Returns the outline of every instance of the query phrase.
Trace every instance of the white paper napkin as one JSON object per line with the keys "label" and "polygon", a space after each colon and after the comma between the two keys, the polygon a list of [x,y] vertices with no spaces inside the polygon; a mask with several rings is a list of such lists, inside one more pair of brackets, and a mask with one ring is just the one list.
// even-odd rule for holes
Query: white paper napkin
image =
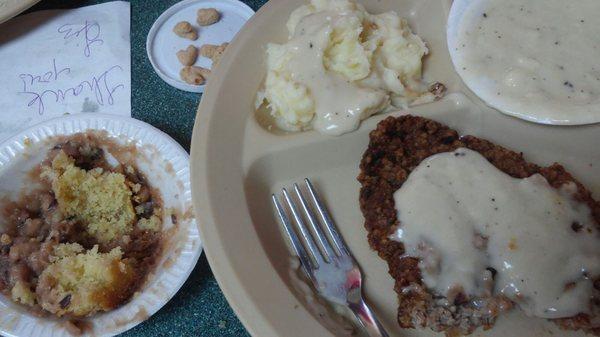
{"label": "white paper napkin", "polygon": [[36,12],[15,18],[0,26],[0,141],[25,128],[41,121],[68,113],[99,112],[130,116],[131,110],[130,17],[130,7],[128,2],[115,1],[71,10],[50,10]]}

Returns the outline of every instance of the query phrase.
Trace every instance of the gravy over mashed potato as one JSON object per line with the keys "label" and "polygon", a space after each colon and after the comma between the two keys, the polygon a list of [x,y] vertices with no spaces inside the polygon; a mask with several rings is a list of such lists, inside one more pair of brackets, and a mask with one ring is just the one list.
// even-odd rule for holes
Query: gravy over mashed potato
{"label": "gravy over mashed potato", "polygon": [[407,21],[394,12],[372,15],[353,0],[313,0],[308,4],[297,8],[291,15],[287,24],[289,41],[283,44],[270,43],[267,47],[267,73],[264,90],[258,93],[257,106],[266,103],[280,128],[291,132],[313,128],[324,134],[339,135],[355,130],[363,119],[392,107],[404,107],[408,105],[432,101],[435,97],[421,80],[422,59],[428,52],[426,45],[418,36],[412,33]]}

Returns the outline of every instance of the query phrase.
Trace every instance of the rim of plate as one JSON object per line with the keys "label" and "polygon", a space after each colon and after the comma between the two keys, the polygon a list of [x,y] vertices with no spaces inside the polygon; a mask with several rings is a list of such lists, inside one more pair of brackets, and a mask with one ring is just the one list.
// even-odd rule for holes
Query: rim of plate
{"label": "rim of plate", "polygon": [[[82,113],[50,119],[28,128],[9,138],[0,144],[0,173],[5,166],[25,153],[32,144],[36,144],[56,135],[68,135],[91,129],[107,131],[110,136],[123,137],[137,145],[154,145],[161,158],[172,165],[175,173],[173,178],[183,182],[183,192],[180,198],[182,204],[191,206],[191,194],[189,156],[182,146],[164,132],[147,123],[132,118],[99,113]],[[90,320],[94,325],[93,336],[112,336],[126,331],[148,319],[166,304],[178,291],[188,278],[195,266],[203,250],[196,218],[192,217],[185,227],[180,227],[178,232],[183,240],[171,248],[168,255],[161,255],[161,262],[149,276],[151,278],[142,291],[124,305],[112,311],[95,315]],[[31,336],[66,337],[71,336],[60,321],[51,317],[36,317],[21,310],[17,310],[0,302],[0,333],[6,337],[18,336],[22,337]],[[166,258],[172,258],[168,267],[163,266]],[[25,139],[32,143],[26,145]],[[164,161],[151,161],[155,163]]]}

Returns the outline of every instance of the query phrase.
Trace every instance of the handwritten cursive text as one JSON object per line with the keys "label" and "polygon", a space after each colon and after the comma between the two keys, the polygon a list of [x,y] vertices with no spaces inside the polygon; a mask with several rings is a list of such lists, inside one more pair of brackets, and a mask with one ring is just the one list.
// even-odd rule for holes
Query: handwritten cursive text
{"label": "handwritten cursive text", "polygon": [[104,42],[100,37],[101,30],[98,22],[85,20],[84,24],[64,24],[58,28],[58,32],[62,34],[65,40],[70,40],[76,38],[82,38],[85,44],[84,49],[84,55],[89,58],[91,54],[91,47],[94,45],[102,45]]}
{"label": "handwritten cursive text", "polygon": [[68,83],[69,77],[67,77],[71,72],[70,68],[66,66],[62,67],[57,66],[56,59],[53,59],[51,69],[41,75],[24,73],[19,75],[22,85],[22,90],[18,93],[28,96],[27,106],[36,108],[38,114],[43,115],[47,102],[61,103],[65,102],[72,97],[77,97],[81,95],[93,95],[93,99],[98,105],[102,106],[106,104],[111,105],[115,104],[115,92],[119,89],[123,89],[124,85],[113,80],[112,75],[118,72],[123,72],[123,68],[118,65],[114,65],[87,78],[74,84]]}

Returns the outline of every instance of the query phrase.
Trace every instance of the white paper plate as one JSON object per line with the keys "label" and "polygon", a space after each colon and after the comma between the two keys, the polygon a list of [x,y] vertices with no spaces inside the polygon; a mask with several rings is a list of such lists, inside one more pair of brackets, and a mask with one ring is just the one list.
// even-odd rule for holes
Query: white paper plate
{"label": "white paper plate", "polygon": [[[177,211],[190,216],[179,218],[173,235],[166,245],[155,271],[149,275],[148,280],[138,295],[125,305],[113,311],[95,316],[87,320],[93,325],[92,335],[97,336],[111,336],[128,330],[151,316],[170,300],[184,283],[193,269],[202,251],[201,241],[191,207],[189,157],[187,153],[177,142],[161,131],[143,122],[130,118],[101,114],[86,113],[67,116],[49,120],[28,129],[0,144],[0,195],[15,195],[22,187],[28,171],[45,157],[49,146],[47,140],[55,135],[68,135],[87,130],[105,130],[120,143],[133,142],[136,146],[140,155],[137,162],[139,168],[160,192],[165,208],[173,206]],[[0,296],[0,334],[7,337],[16,336],[22,337],[35,336],[52,337],[71,336],[64,327],[64,323],[56,319],[35,317],[13,303],[7,298]],[[165,217],[162,227],[166,230],[173,227],[170,217]]]}
{"label": "white paper plate", "polygon": [[[250,7],[238,0],[185,0],[174,5],[161,14],[150,29],[147,39],[146,47],[149,59],[156,73],[167,83],[176,88],[187,91],[200,93],[204,91],[204,85],[191,85],[180,79],[179,73],[182,66],[176,56],[177,51],[185,49],[191,44],[199,48],[204,44],[213,44],[218,45],[226,42],[230,42],[245,23],[254,13]],[[215,8],[221,13],[221,19],[213,25],[200,27],[196,22],[196,16],[197,10],[203,8]],[[198,32],[198,39],[193,41],[179,37],[173,33],[173,28],[179,21],[187,21],[193,25]],[[200,56],[194,65],[206,68],[211,68],[212,60]]]}

